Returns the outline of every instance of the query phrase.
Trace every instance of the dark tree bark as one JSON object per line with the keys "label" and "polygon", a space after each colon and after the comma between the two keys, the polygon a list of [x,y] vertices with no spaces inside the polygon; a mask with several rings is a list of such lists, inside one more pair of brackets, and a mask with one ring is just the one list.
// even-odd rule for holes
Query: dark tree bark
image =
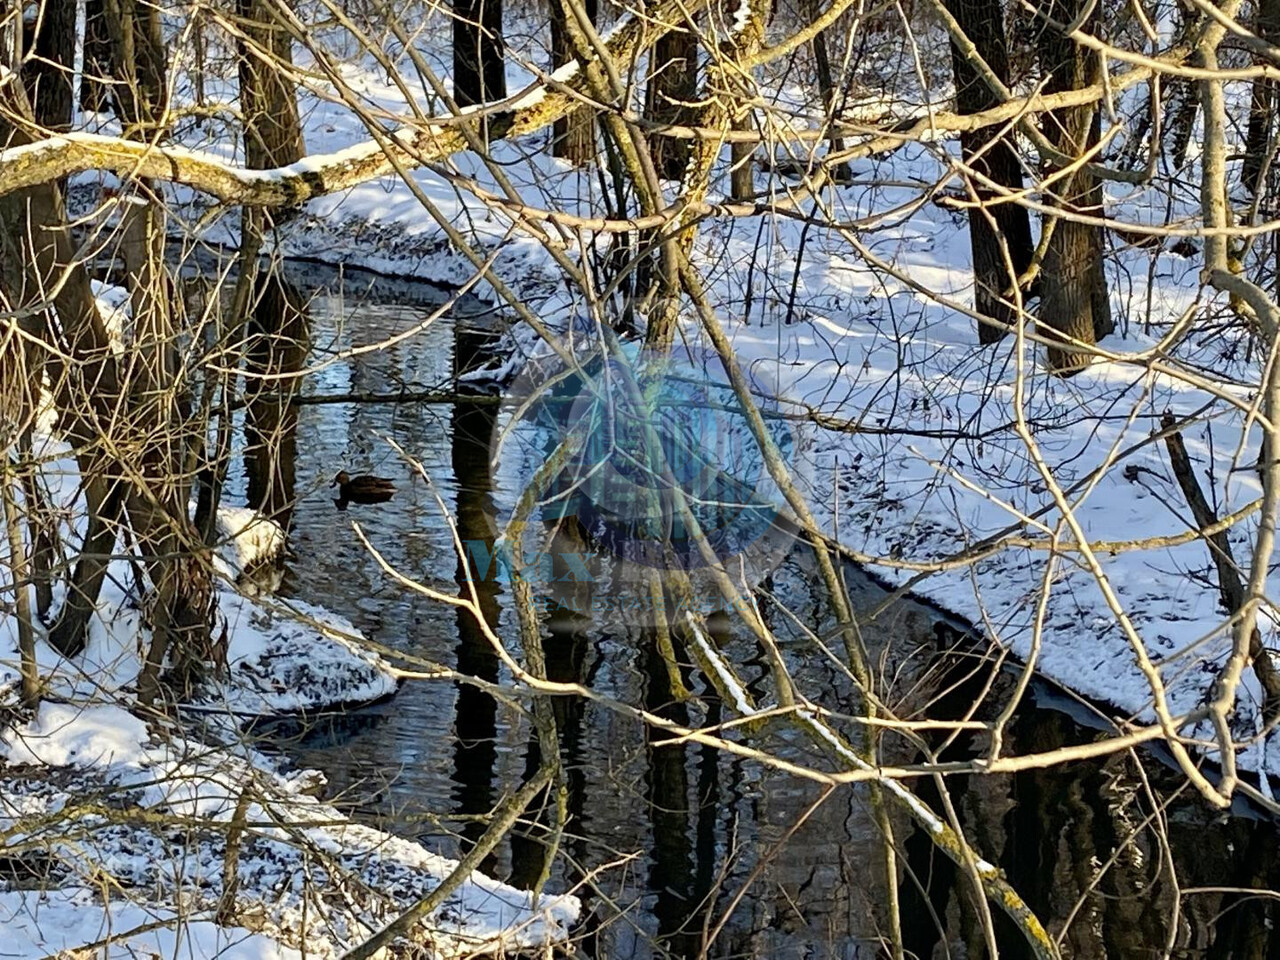
{"label": "dark tree bark", "polygon": [[[980,343],[997,342],[1018,319],[1009,301],[1012,285],[1030,267],[1034,250],[1027,208],[1015,203],[1000,203],[986,209],[971,209],[968,214],[975,285],[975,311],[997,323],[978,323]],[[1009,84],[1009,58],[1001,0],[949,0],[946,5],[982,59],[1002,82]],[[1014,145],[994,127],[961,135],[962,158],[978,174],[1014,191],[1023,187],[1022,168]],[[958,114],[972,114],[997,106],[997,98],[965,54],[954,42],[951,48]],[[983,184],[974,184],[978,196],[985,199],[995,193]],[[1007,247],[1013,274],[1001,248],[1001,238]]]}
{"label": "dark tree bark", "polygon": [[[1196,118],[1199,110],[1199,99],[1195,82],[1188,79],[1171,77],[1169,83],[1173,88],[1168,99],[1168,109],[1166,110],[1167,148],[1175,169],[1181,169],[1186,162]],[[1195,57],[1190,61],[1194,63]]]}
{"label": "dark tree bark", "polygon": [[167,101],[166,47],[163,40],[160,7],[146,0],[102,0],[111,49],[112,105],[128,136],[143,139],[155,133],[155,127]]}
{"label": "dark tree bark", "polygon": [[[1050,338],[1059,333],[1089,345],[1114,330],[1102,263],[1103,235],[1100,228],[1057,217],[1046,249],[1040,277],[1041,300],[1038,321],[1040,332]],[[1049,78],[1045,92],[1054,93],[1083,87],[1097,80],[1098,60],[1050,25],[1041,29],[1039,43],[1042,69]],[[1100,117],[1095,104],[1053,111],[1044,118],[1045,135],[1054,147],[1070,158],[1080,157],[1100,139]],[[1096,216],[1102,213],[1102,189],[1088,169],[1081,168],[1055,182],[1047,202],[1062,209]],[[1050,368],[1068,375],[1088,362],[1086,353],[1077,348],[1062,345],[1048,350]],[[1040,9],[1057,22],[1067,24],[1076,20],[1088,0],[1051,0]],[[1096,10],[1081,27],[1091,32],[1096,18]]]}
{"label": "dark tree bark", "polygon": [[291,401],[300,385],[300,378],[284,376],[302,371],[309,348],[309,318],[298,290],[275,271],[259,276],[245,356],[246,387],[245,458],[249,506],[288,529],[295,499],[297,408]]}
{"label": "dark tree bark", "polygon": [[[43,621],[53,607],[52,575],[54,560],[59,549],[57,523],[39,480],[33,472],[26,472],[22,478],[23,497],[27,505],[29,533],[31,541],[31,576],[36,597],[36,613]],[[25,457],[31,457],[31,432],[27,431],[20,441],[20,449]],[[31,347],[29,354],[38,354],[38,348]],[[38,373],[33,382],[40,382]]]}
{"label": "dark tree bark", "polygon": [[[654,46],[651,55],[651,69],[646,94],[646,118],[656,124],[691,125],[695,119],[693,105],[697,97],[697,62],[698,46],[695,34],[689,29],[674,29],[661,37]],[[653,134],[650,139],[655,167],[660,178],[681,181],[687,168],[691,147],[689,139]]]}
{"label": "dark tree bark", "polygon": [[[122,226],[120,248],[124,256],[133,313],[135,347],[126,384],[108,350],[97,363],[127,395],[129,469],[86,472],[95,482],[105,475],[109,486],[102,501],[107,509],[122,502],[152,588],[147,603],[152,638],[138,682],[138,699],[145,703],[157,699],[165,676],[180,696],[211,668],[225,663],[225,636],[214,638],[212,628],[215,609],[209,553],[188,515],[190,487],[188,464],[195,435],[203,429],[189,422],[189,386],[180,380],[176,353],[181,320],[164,260],[166,229],[163,207],[149,202],[131,207]],[[144,141],[164,135],[159,123],[167,103],[167,51],[163,40],[160,7],[146,0],[103,0],[103,13],[111,44],[112,105],[127,137]],[[114,422],[104,411],[96,438],[91,431],[88,440],[98,443]],[[69,321],[58,302],[58,319],[64,328]],[[71,401],[85,403],[85,391],[75,391]],[[136,481],[117,480],[113,487],[109,478],[138,477]]]}
{"label": "dark tree bark", "polygon": [[[495,407],[464,398],[453,405],[450,426],[450,462],[457,481],[455,508],[457,532],[468,552],[458,557],[455,576],[460,596],[469,596],[474,589],[479,614],[490,629],[498,627],[501,611],[499,596],[503,576],[495,552],[497,532],[492,510],[493,481],[490,453],[497,422]],[[485,691],[471,684],[459,683],[453,770],[456,812],[467,818],[461,830],[461,847],[464,852],[473,848],[485,831],[485,819],[494,808],[494,781],[497,764],[497,701]],[[473,611],[457,608],[456,662],[459,673],[496,683],[502,667]],[[458,325],[454,337],[454,374],[461,375],[482,366],[492,354],[493,339]],[[481,870],[492,870],[492,855],[482,863]]]}
{"label": "dark tree bark", "polygon": [[292,65],[292,36],[272,14],[270,5],[262,0],[237,0],[237,11],[243,36],[240,42],[238,70],[240,90],[240,104],[244,125],[244,146],[246,166],[253,169],[264,169],[288,164],[301,159],[305,152],[294,88],[287,72]]}
{"label": "dark tree bark", "polygon": [[[694,896],[695,872],[688,841],[692,815],[689,800],[689,777],[687,755],[683,744],[673,746],[654,726],[646,725],[647,767],[645,791],[653,838],[650,884],[657,893],[653,909],[659,942],[675,956],[694,956],[698,953],[700,924],[690,920],[698,901]],[[665,662],[658,650],[658,640],[654,628],[640,631],[645,686],[645,708],[667,720],[686,725],[690,720],[688,706],[671,691]]]}
{"label": "dark tree bark", "polygon": [[76,37],[76,0],[42,0],[23,68],[23,75],[36,122],[44,128],[54,131],[64,131],[69,128],[72,118],[73,77]]}
{"label": "dark tree bark", "polygon": [[[1242,179],[1247,188],[1255,194],[1261,191],[1263,185],[1259,183],[1262,167],[1271,143],[1277,96],[1277,86],[1274,80],[1260,76],[1253,84]],[[1259,0],[1255,31],[1261,38],[1274,44],[1280,41],[1280,0]]]}
{"label": "dark tree bark", "polygon": [[[594,162],[597,156],[596,125],[595,111],[583,105],[569,115],[556,121],[553,130],[553,155],[567,160],[576,166],[586,166]],[[549,0],[551,33],[552,63],[555,68],[573,62],[576,58],[565,20],[565,8],[561,0]],[[598,14],[598,0],[582,0],[584,12],[591,23],[595,24]]]}
{"label": "dark tree bark", "polygon": [[[745,201],[752,199],[755,194],[755,162],[756,144],[749,142],[735,142],[731,146],[731,196],[734,200]],[[741,132],[748,132],[754,129],[750,116],[733,121],[732,129]]]}
{"label": "dark tree bark", "polygon": [[[34,21],[24,24],[23,82],[36,124],[52,132],[69,130],[73,111],[73,77],[76,37],[76,6],[73,0],[44,0]],[[57,522],[52,516],[35,473],[26,470],[20,478],[31,547],[28,569],[36,593],[36,613],[42,620],[52,610],[53,598],[51,573],[57,548]],[[44,356],[36,344],[47,318],[29,314],[16,321],[28,339],[12,342],[12,348],[22,353],[14,358],[19,376],[11,381],[7,373],[3,375],[4,385],[18,388],[21,392],[15,423],[24,425],[17,445],[23,455],[31,454],[31,428],[40,401],[38,388],[44,372]],[[10,271],[7,275],[10,290],[23,285],[21,244],[14,244],[10,233],[0,243]],[[16,227],[23,220],[13,214],[5,215],[6,227]],[[97,527],[90,521],[90,541]],[[13,49],[12,54],[17,61],[19,51]]]}
{"label": "dark tree bark", "polygon": [[[1200,103],[1196,81],[1189,78],[1170,75],[1164,78],[1162,89],[1165,133],[1162,146],[1172,160],[1174,169],[1180,170],[1185,164]],[[1200,21],[1199,16],[1189,4],[1178,3],[1173,5],[1177,25],[1175,42],[1186,42],[1192,39],[1191,32]],[[1202,66],[1202,57],[1194,51],[1188,61],[1191,66]]]}
{"label": "dark tree bark", "polygon": [[[821,99],[828,122],[834,125],[838,122],[839,92],[836,86],[828,49],[828,40],[829,30],[823,30],[815,37],[811,44]],[[847,163],[840,163],[831,172],[832,177],[839,182],[847,181],[850,173]],[[806,19],[816,19],[819,13],[819,4],[814,0],[805,0],[804,10]],[[844,150],[844,139],[839,136],[833,136],[829,142],[829,152],[836,155]]]}
{"label": "dark tree bark", "polygon": [[[32,333],[54,348],[44,353],[66,437],[75,450],[84,485],[88,526],[58,617],[47,635],[51,646],[68,656],[81,650],[87,626],[105,577],[109,557],[115,545],[120,503],[119,470],[102,453],[114,405],[119,395],[117,372],[111,356],[107,333],[95,306],[87,273],[75,259],[74,246],[68,234],[60,189],[52,183],[0,197],[0,286],[15,308],[44,299],[41,290],[56,289],[54,298],[58,324],[51,324],[48,314],[34,314]],[[14,116],[31,116],[24,94],[15,102],[16,88],[10,85],[2,105]],[[0,120],[0,141],[7,145],[31,142],[23,133]]]}
{"label": "dark tree bark", "polygon": [[[74,449],[83,479],[88,522],[82,548],[67,585],[66,599],[47,637],[52,646],[67,655],[79,650],[99,593],[116,536],[115,526],[120,500],[112,471],[102,451],[105,431],[97,428],[97,416],[110,410],[119,392],[114,364],[109,363],[108,335],[96,308],[87,273],[74,257],[75,248],[68,233],[61,189],[51,182],[0,197],[0,285],[10,306],[18,312],[25,331],[48,347],[28,350],[24,362],[31,369],[46,368],[55,393],[61,428]],[[32,142],[32,136],[10,118],[34,122],[35,115],[24,85],[0,85],[0,145],[14,146]],[[21,38],[0,29],[0,58],[12,70],[21,62]],[[23,306],[44,303],[45,291],[53,290],[57,324],[48,310],[24,314]]]}
{"label": "dark tree bark", "polygon": [[[297,412],[291,401],[298,381],[281,375],[301,371],[308,351],[309,322],[300,293],[274,269],[258,275],[253,294],[245,356],[246,393],[245,456],[249,505],[287,528],[294,503]],[[246,164],[253,169],[268,169],[296,162],[305,154],[295,90],[289,79],[293,39],[263,0],[237,0],[244,35],[239,56],[240,96],[243,114]],[[246,229],[259,231],[250,249],[256,251],[271,231],[271,223],[263,224],[261,212],[249,212],[243,220]]]}
{"label": "dark tree bark", "polygon": [[507,97],[505,71],[501,0],[454,0],[452,30],[454,99],[461,106],[489,103]]}
{"label": "dark tree bark", "polygon": [[104,0],[85,0],[84,64],[80,90],[80,104],[83,110],[94,112],[105,112],[114,109],[112,97],[110,80],[114,73],[111,35]]}

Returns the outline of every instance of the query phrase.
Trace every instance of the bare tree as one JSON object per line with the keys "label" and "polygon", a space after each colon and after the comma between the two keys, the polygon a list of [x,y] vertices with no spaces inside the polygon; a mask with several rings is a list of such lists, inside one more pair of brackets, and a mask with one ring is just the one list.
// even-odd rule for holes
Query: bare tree
{"label": "bare tree", "polygon": [[[188,14],[130,0],[106,0],[110,97],[121,127],[48,135],[66,113],[60,83],[0,83],[0,402],[7,456],[1,480],[23,700],[37,700],[39,642],[76,659],[111,562],[130,569],[149,647],[129,707],[190,693],[219,660],[212,550],[223,470],[244,449],[250,506],[286,522],[296,496],[290,448],[299,410],[333,404],[453,405],[410,441],[451,440],[448,456],[429,462],[392,438],[422,502],[448,516],[403,554],[409,566],[446,551],[443,569],[398,568],[374,523],[324,524],[393,591],[437,604],[459,640],[450,667],[388,646],[397,679],[450,685],[464,854],[451,877],[379,913],[378,933],[333,936],[357,960],[432,924],[451,885],[510,856],[510,881],[542,893],[559,866],[608,919],[633,919],[607,888],[619,867],[660,913],[647,928],[678,953],[777,955],[775,913],[738,909],[752,889],[775,888],[788,918],[804,913],[794,886],[766,875],[831,796],[838,827],[858,811],[858,892],[831,896],[888,957],[1016,953],[1044,960],[1116,952],[1101,928],[1128,925],[1145,947],[1194,950],[1178,917],[1188,897],[1235,910],[1252,895],[1273,901],[1264,872],[1191,885],[1169,839],[1169,801],[1183,793],[1220,812],[1243,795],[1276,812],[1263,768],[1253,782],[1235,767],[1264,753],[1278,681],[1266,646],[1280,472],[1273,460],[1280,409],[1280,317],[1272,262],[1256,253],[1275,225],[1244,213],[1229,134],[1246,112],[1227,92],[1280,76],[1238,21],[1241,2],[1227,0],[1175,41],[1131,22],[1110,34],[1111,7],[1045,0],[1037,22],[1038,78],[1014,69],[999,0],[954,0],[934,6],[948,33],[919,30],[905,8],[800,3],[801,11],[659,0],[596,35],[596,8],[572,0],[553,9],[553,56],[513,28],[505,36],[537,81],[504,104],[502,9],[496,2],[455,6],[453,49],[391,20],[395,57],[369,39],[371,13],[355,2],[292,7],[270,0],[209,9],[211,90],[239,86],[239,103],[198,105],[219,119],[190,135],[188,90],[167,88]],[[273,270],[295,239],[354,249],[346,224],[300,205],[384,190],[394,198],[354,209],[375,258],[431,272],[445,256],[462,285],[383,339],[342,315],[333,350],[314,352],[302,299]],[[1189,126],[1199,205],[1161,169],[1124,170],[1098,148],[1144,108],[1157,118],[1165,77],[1196,91],[1205,127]],[[637,857],[610,836],[604,864],[578,856],[589,827],[576,727],[603,716],[604,762],[626,735],[627,787],[647,809]],[[81,490],[63,564],[50,559],[30,430],[46,375]],[[174,235],[199,243],[228,208],[238,213],[238,268],[205,317],[185,309],[170,267]],[[1118,687],[1110,729],[1072,733],[1063,717],[1025,729],[1037,670]],[[591,668],[582,625],[544,616],[542,596],[573,597],[561,574],[588,566],[578,552],[609,566],[582,594],[628,602]],[[306,373],[369,354],[410,358],[382,384],[321,395],[300,390]],[[718,835],[724,769],[813,802],[772,808],[753,836],[744,803]],[[868,52],[845,71],[882,80],[887,94],[845,110],[825,47],[849,49],[855,21]],[[227,826],[218,923],[233,918],[241,841],[266,805],[242,795]],[[457,383],[492,360],[549,378],[503,407]],[[790,565],[775,585],[719,521],[761,515]],[[1099,349],[1112,321],[1104,267],[1133,281],[1115,291],[1130,313],[1147,310],[1152,341]],[[90,282],[90,267],[127,286],[132,318],[114,340]],[[70,219],[60,179],[91,170],[115,175],[100,203]],[[925,606],[893,621],[911,589],[958,608],[976,629],[960,641]],[[962,302],[964,227],[933,208],[960,185],[967,213],[976,303]],[[393,381],[412,365],[452,357],[455,376],[421,392]],[[493,297],[442,344],[429,338],[468,291]],[[1167,508],[1158,438],[1166,442],[1194,522]],[[805,161],[755,177],[750,155],[781,148]],[[557,151],[599,173],[567,176],[537,148],[553,130]],[[494,461],[534,411],[530,443],[497,474]],[[1169,796],[1154,786],[1146,745],[1168,752]],[[1038,324],[1014,307],[1039,266]],[[860,599],[861,566],[899,585]],[[1101,177],[1133,186],[1127,204],[1105,204]],[[1201,603],[1161,606],[1160,576]],[[859,164],[857,183],[831,176],[831,154]],[[39,62],[9,44],[4,77]],[[819,91],[792,69],[812,49]],[[1032,249],[1029,211],[1043,213],[1039,264]],[[454,57],[454,104],[434,64]],[[204,472],[197,523],[188,518],[193,477]],[[474,567],[513,546],[510,571]],[[473,126],[478,105],[492,118],[483,142]],[[1090,762],[1098,781],[1059,780]],[[1153,421],[1150,406],[1169,397],[1176,411]],[[1098,376],[1053,378],[1099,361]],[[1064,826],[1056,789],[1076,799]],[[1133,243],[1107,251],[1104,227]],[[188,827],[150,809],[150,826]],[[1139,3],[1134,22],[1168,14]]]}
{"label": "bare tree", "polygon": [[[1259,179],[1271,148],[1276,109],[1276,80],[1260,76],[1253,84],[1241,179],[1248,189],[1257,194],[1262,187]],[[1280,42],[1280,3],[1275,0],[1259,0],[1255,20],[1255,31],[1260,38],[1272,44]]]}
{"label": "bare tree", "polygon": [[80,104],[86,111],[103,112],[111,109],[111,78],[113,74],[113,54],[105,0],[84,0],[84,43],[83,66],[80,89]]}
{"label": "bare tree", "polygon": [[[828,29],[819,31],[812,40],[811,46],[821,99],[827,122],[832,128],[839,124],[839,107],[841,96],[836,83],[828,46],[832,31]],[[849,164],[841,162],[831,170],[831,176],[840,181],[847,180],[849,175]],[[832,154],[840,154],[844,148],[844,138],[834,133],[829,142],[829,149]],[[812,19],[817,17],[819,12],[818,4],[811,0],[805,0],[804,10],[806,16]]]}
{"label": "bare tree", "polygon": [[[248,209],[241,222],[245,239],[241,269],[244,275],[255,277],[244,346],[247,406],[245,459],[250,505],[263,514],[286,525],[294,500],[293,458],[285,447],[293,443],[297,414],[292,402],[297,383],[281,374],[301,370],[308,348],[308,322],[300,294],[272,267],[260,273],[256,262],[265,242],[275,238],[274,222],[287,219],[291,211],[260,211]],[[301,160],[305,150],[292,77],[292,32],[268,0],[238,0],[243,36],[239,45],[238,60],[246,165],[252,169],[271,169]],[[226,466],[217,452],[211,475],[218,476]]]}
{"label": "bare tree", "polygon": [[[556,121],[552,131],[553,154],[578,166],[585,166],[594,162],[597,155],[597,124],[594,112],[585,106]],[[557,68],[573,62],[576,58],[574,45],[569,34],[569,26],[566,22],[566,6],[559,0],[548,0],[550,13],[552,65]],[[587,22],[594,25],[598,14],[598,0],[584,0],[580,8]]]}
{"label": "bare tree", "polygon": [[34,35],[27,45],[27,55],[24,59],[23,74],[37,122],[46,129],[64,131],[71,125],[76,35],[76,4],[71,2],[47,2],[40,4],[33,26]]}
{"label": "bare tree", "polygon": [[[1098,216],[1101,212],[1102,189],[1085,161],[1091,159],[1090,150],[1099,143],[1101,116],[1095,103],[1053,111],[1045,116],[1044,131],[1048,140],[1074,168],[1063,169],[1064,163],[1054,162],[1048,169],[1063,171],[1052,188],[1052,204],[1066,213],[1062,216],[1046,215],[1042,230],[1050,233],[1043,257],[1038,320],[1046,335],[1061,334],[1070,341],[1091,345],[1114,329],[1102,260],[1104,238],[1101,228],[1078,220],[1075,214]],[[1065,28],[1087,12],[1083,27],[1090,30],[1099,17],[1095,6],[1091,13],[1073,0],[1056,0],[1038,9],[1043,20],[1039,34],[1040,63],[1047,78],[1046,91],[1051,93],[1077,90],[1098,81],[1099,60],[1062,33]],[[1086,355],[1071,346],[1049,348],[1050,367],[1068,373],[1078,368]]]}
{"label": "bare tree", "polygon": [[[978,323],[979,342],[988,343],[1000,340],[1016,321],[1016,311],[1011,304],[1011,289],[1031,266],[1034,250],[1027,208],[1017,203],[998,200],[998,193],[989,185],[1013,191],[1023,188],[1022,163],[1015,146],[1008,139],[1011,134],[990,128],[961,134],[962,159],[978,175],[971,188],[982,205],[969,207],[968,217],[975,285],[975,310],[996,323]],[[1010,81],[1004,10],[1000,0],[950,0],[947,6],[972,47],[965,49],[953,37],[951,48],[958,114],[973,115],[998,105],[999,98],[984,76],[988,70],[1007,87]],[[972,60],[980,59],[986,69],[978,70]]]}
{"label": "bare tree", "polygon": [[683,179],[690,155],[689,139],[661,135],[661,127],[667,125],[688,125],[694,115],[694,103],[697,97],[698,69],[698,36],[689,26],[674,23],[671,29],[655,43],[651,56],[651,67],[646,88],[646,119],[657,128],[651,139],[655,167],[660,177],[667,180]]}
{"label": "bare tree", "polygon": [[459,106],[479,105],[499,100],[507,96],[502,20],[503,0],[454,0],[452,21],[453,95]]}

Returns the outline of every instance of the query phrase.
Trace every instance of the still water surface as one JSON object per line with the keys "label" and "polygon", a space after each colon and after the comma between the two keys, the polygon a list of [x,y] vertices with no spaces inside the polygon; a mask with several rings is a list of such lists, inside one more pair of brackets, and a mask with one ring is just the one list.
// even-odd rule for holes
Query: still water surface
{"label": "still water surface", "polygon": [[[845,788],[824,796],[817,786],[700,744],[677,744],[604,706],[566,698],[555,703],[567,780],[568,826],[547,868],[549,817],[534,817],[496,850],[485,870],[520,887],[533,887],[546,868],[549,890],[575,888],[588,907],[577,947],[580,956],[626,960],[657,957],[851,958],[878,957],[885,891],[877,832],[863,791]],[[1215,817],[1179,786],[1178,778],[1146,757],[1144,777],[1132,756],[1008,776],[951,778],[947,784],[966,833],[984,856],[998,864],[1062,943],[1064,956],[1084,958],[1260,958],[1280,954],[1273,900],[1202,888],[1280,888],[1275,827],[1254,816]],[[355,521],[394,567],[438,589],[456,592],[461,572],[436,496],[441,495],[465,539],[493,540],[495,505],[515,496],[489,473],[489,450],[501,412],[488,396],[442,402],[306,404],[298,408],[295,442],[281,447],[294,469],[289,559],[282,593],[331,608],[385,646],[494,681],[505,677],[470,616],[407,590],[386,576],[351,531]],[[279,750],[329,776],[331,796],[357,814],[456,857],[484,831],[484,815],[538,766],[537,743],[521,709],[450,681],[413,681],[391,701],[344,716],[270,730]],[[339,358],[306,377],[304,395],[454,391],[454,374],[490,346],[493,316],[474,300],[387,349],[352,353],[418,326],[447,294],[428,286],[293,264],[289,277],[310,300],[310,365]],[[888,699],[902,716],[958,717],[988,683],[993,667],[928,608],[905,600],[862,629]],[[550,678],[575,681],[682,723],[715,723],[726,714],[695,678],[699,707],[670,703],[650,634],[609,605],[595,616],[549,616],[543,632]],[[925,958],[987,955],[968,883],[908,821],[895,815],[904,936],[910,955]],[[797,548],[774,574],[761,601],[801,689],[836,711],[856,703],[840,663],[803,636],[793,623],[828,624],[808,557]],[[1006,735],[1006,753],[1046,750],[1095,738],[1080,706],[1037,686]],[[394,478],[400,491],[389,505],[336,511],[327,482],[342,468]],[[763,701],[769,699],[767,673],[756,652],[726,621],[718,638]],[[510,593],[492,577],[478,588],[485,617],[518,650]],[[778,731],[757,742],[795,762],[826,762],[798,739]],[[846,571],[850,595],[863,618],[885,594],[852,567]],[[1001,956],[1026,957],[1025,946],[996,914]],[[980,719],[997,712],[1012,678],[998,672]],[[884,747],[891,761],[919,762],[919,747],[895,740]],[[970,757],[984,747],[965,734],[948,747],[945,759]],[[418,479],[386,440],[390,438],[423,464],[432,484]],[[940,800],[932,780],[913,785],[936,808]],[[235,472],[229,496],[245,497],[243,473]]]}

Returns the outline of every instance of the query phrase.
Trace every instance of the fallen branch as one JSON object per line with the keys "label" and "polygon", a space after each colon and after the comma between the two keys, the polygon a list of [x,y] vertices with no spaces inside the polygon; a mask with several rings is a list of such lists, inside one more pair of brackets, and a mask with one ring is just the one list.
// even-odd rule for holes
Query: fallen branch
{"label": "fallen branch", "polygon": [[[428,119],[333,153],[309,156],[295,163],[273,169],[251,170],[232,165],[212,153],[88,133],[67,133],[0,150],[0,195],[92,170],[109,171],[126,178],[144,178],[185,185],[227,203],[268,208],[290,207],[407,169],[415,169],[468,149],[468,141],[461,125],[487,117],[490,141],[525,136],[550,126],[580,105],[585,78],[580,69],[503,101],[453,115]],[[1037,93],[1012,99],[988,110],[963,116],[941,111],[902,120],[887,130],[850,125],[849,129],[866,135],[868,139],[827,160],[831,163],[892,151],[912,141],[931,141],[1003,123],[1023,116],[1093,102],[1146,80],[1154,71],[1144,64],[1112,76],[1107,83],[1050,95]],[[645,18],[629,20],[611,34],[605,46],[616,62],[627,62],[653,42],[666,23],[706,6],[707,0],[672,0]]]}
{"label": "fallen branch", "polygon": [[[1161,424],[1168,432],[1165,441],[1172,469],[1217,569],[1220,596],[1227,613],[1234,618],[1245,605],[1246,591],[1233,555],[1228,536],[1228,528],[1222,526],[1200,487],[1180,432],[1172,429],[1176,422],[1171,414],[1165,413]],[[1262,644],[1260,631],[1255,624],[1250,634],[1249,653],[1254,672],[1265,693],[1264,716],[1270,718],[1280,711],[1280,677],[1267,649]]]}

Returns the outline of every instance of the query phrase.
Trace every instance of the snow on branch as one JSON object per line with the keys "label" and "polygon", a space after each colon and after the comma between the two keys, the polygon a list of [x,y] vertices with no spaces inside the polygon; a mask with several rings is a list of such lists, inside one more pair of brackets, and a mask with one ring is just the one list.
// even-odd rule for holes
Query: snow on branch
{"label": "snow on branch", "polygon": [[[230,204],[273,208],[290,207],[404,170],[419,167],[468,149],[468,141],[460,126],[475,117],[476,107],[454,115],[426,120],[331,153],[311,156],[275,169],[253,170],[237,166],[212,153],[89,133],[65,133],[0,151],[0,196],[86,171],[105,170],[122,177],[141,177],[184,185]],[[985,111],[966,115],[933,110],[928,116],[906,119],[872,135],[839,159],[891,151],[914,140],[933,140],[1008,122],[1021,116],[1095,102],[1145,80],[1154,72],[1151,65],[1139,65],[1111,77],[1107,82],[1049,95],[1037,93],[1012,98]],[[577,64],[559,70],[540,84],[503,102],[478,108],[489,116],[489,136],[494,140],[525,136],[550,126],[577,107],[587,79]],[[605,44],[611,56],[622,63],[650,45],[685,8],[690,15],[706,5],[706,0],[693,0],[689,3],[668,2],[648,17],[630,18],[609,34]],[[698,137],[700,131],[686,128],[677,133]]]}

